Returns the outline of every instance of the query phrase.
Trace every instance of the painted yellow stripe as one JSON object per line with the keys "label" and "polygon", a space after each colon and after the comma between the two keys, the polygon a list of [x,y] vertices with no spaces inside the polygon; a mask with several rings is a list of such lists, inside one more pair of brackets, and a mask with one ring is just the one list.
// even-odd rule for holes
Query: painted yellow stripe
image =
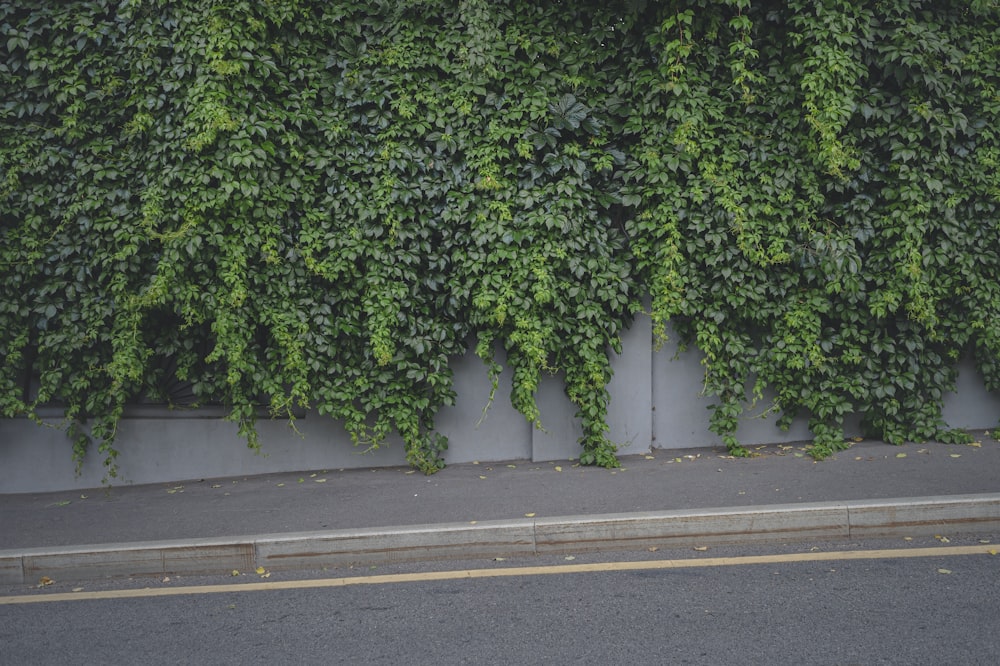
{"label": "painted yellow stripe", "polygon": [[467,579],[584,573],[673,569],[809,562],[961,556],[989,554],[996,555],[998,546],[981,544],[973,546],[818,552],[731,557],[609,562],[540,566],[440,571],[319,579],[173,587],[66,593],[56,593],[0,597],[0,605],[91,600],[139,598],[199,594],[212,594],[321,588]]}

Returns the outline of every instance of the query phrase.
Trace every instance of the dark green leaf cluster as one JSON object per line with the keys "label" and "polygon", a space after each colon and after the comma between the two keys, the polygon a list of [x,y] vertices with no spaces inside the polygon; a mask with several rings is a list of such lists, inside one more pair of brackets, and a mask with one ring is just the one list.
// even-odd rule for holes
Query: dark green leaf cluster
{"label": "dark green leaf cluster", "polygon": [[731,3],[729,10],[699,2],[664,13],[649,40],[661,50],[655,68],[643,63],[635,72],[643,97],[629,126],[638,138],[629,185],[639,207],[633,221],[633,249],[653,297],[653,315],[661,335],[668,320],[705,353],[706,391],[718,398],[711,426],[737,454],[736,425],[747,399],[759,399],[765,386],[773,389],[783,425],[800,413],[808,414],[818,458],[843,445],[843,418],[859,412],[869,433],[890,441],[959,438],[941,420],[943,394],[954,385],[958,358],[971,347],[991,391],[999,387],[996,368],[1000,175],[998,164],[1000,7],[986,3],[862,2]]}
{"label": "dark green leaf cluster", "polygon": [[222,2],[0,2],[0,416],[35,415],[40,405],[64,405],[79,457],[93,436],[114,472],[114,431],[126,405],[138,399],[176,400],[169,387],[184,383],[187,404],[224,404],[253,447],[259,406],[287,419],[306,406],[342,421],[357,443],[375,447],[394,431],[403,436],[409,461],[427,473],[441,467],[445,440],[433,431],[436,410],[454,401],[450,361],[474,344],[496,378],[495,347],[504,346],[514,379],[511,403],[535,424],[543,418],[533,400],[541,373],[561,370],[584,430],[582,462],[615,466],[614,445],[607,437],[609,357],[644,294],[650,293],[655,331],[663,337],[668,322],[706,354],[706,390],[718,398],[711,426],[736,453],[735,427],[746,400],[772,387],[784,421],[807,412],[820,456],[842,445],[844,416],[857,410],[874,432],[891,441],[948,437],[940,409],[960,355],[971,348],[991,390],[1000,387],[1000,257],[997,252],[1000,197],[1000,10],[991,2],[654,2],[579,3],[469,0]]}

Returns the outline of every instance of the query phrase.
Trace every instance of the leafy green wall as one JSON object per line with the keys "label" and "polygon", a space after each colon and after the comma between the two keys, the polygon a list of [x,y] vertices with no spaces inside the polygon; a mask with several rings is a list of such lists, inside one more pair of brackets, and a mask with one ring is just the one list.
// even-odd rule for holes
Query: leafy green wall
{"label": "leafy green wall", "polygon": [[583,427],[581,461],[614,466],[614,445],[607,437],[609,354],[634,316],[651,316],[660,337],[668,323],[705,354],[705,390],[717,399],[711,425],[735,454],[743,452],[733,434],[746,399],[773,388],[784,420],[807,413],[818,458],[843,445],[842,418],[859,411],[871,432],[889,441],[957,438],[940,419],[942,394],[954,385],[957,359],[970,349],[990,391],[1000,387],[1000,87],[1000,6],[995,2],[544,1],[0,2],[0,413],[8,418],[53,403],[65,405],[77,457],[93,436],[114,471],[114,431],[125,404],[141,398],[169,402],[180,383],[196,402],[225,404],[253,447],[258,404],[288,418],[305,406],[343,421],[357,442],[377,443],[393,430],[402,434],[410,463],[428,472],[439,467],[445,440],[433,430],[436,410],[455,400],[449,363],[472,343],[496,377],[495,345],[503,344],[515,380],[510,402],[533,423],[541,419],[534,398],[541,373],[561,369]]}

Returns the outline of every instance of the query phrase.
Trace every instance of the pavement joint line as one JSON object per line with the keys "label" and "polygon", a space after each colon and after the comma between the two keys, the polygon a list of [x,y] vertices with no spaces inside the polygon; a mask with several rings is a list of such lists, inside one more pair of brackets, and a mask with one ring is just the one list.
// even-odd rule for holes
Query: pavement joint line
{"label": "pavement joint line", "polygon": [[358,585],[374,585],[527,576],[684,569],[693,568],[883,559],[996,555],[995,546],[980,544],[968,546],[945,546],[918,548],[812,552],[741,556],[634,561],[622,561],[483,569],[419,572],[300,580],[240,583],[117,590],[87,591],[0,596],[0,605],[14,605],[34,603],[157,597],[200,594],[230,593],[328,588]]}
{"label": "pavement joint line", "polygon": [[822,502],[501,520],[226,537],[216,537],[37,548],[0,552],[0,584],[26,584],[45,576],[60,580],[85,580],[111,577],[208,574],[235,570],[250,571],[260,566],[276,570],[466,558],[535,555],[593,551],[827,539],[832,540],[884,536],[924,536],[1000,530],[1000,493],[986,494]]}

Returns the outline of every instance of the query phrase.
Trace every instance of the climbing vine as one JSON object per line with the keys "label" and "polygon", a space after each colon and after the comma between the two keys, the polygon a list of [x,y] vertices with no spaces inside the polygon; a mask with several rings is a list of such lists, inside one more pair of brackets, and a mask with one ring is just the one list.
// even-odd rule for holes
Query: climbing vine
{"label": "climbing vine", "polygon": [[115,429],[127,405],[139,399],[176,400],[169,386],[185,383],[185,405],[223,404],[252,447],[260,406],[288,420],[307,407],[342,421],[358,445],[375,446],[398,431],[411,463],[429,473],[441,467],[446,440],[433,429],[436,411],[455,400],[450,363],[472,346],[496,378],[500,345],[514,374],[511,403],[534,424],[545,424],[534,398],[542,374],[561,370],[583,428],[581,461],[617,465],[607,428],[609,356],[634,316],[651,316],[659,341],[671,331],[704,354],[706,392],[716,398],[710,426],[735,454],[745,453],[735,435],[741,413],[770,387],[781,423],[807,415],[817,458],[844,446],[843,418],[859,412],[867,429],[888,441],[962,438],[941,420],[943,394],[954,386],[958,358],[971,354],[991,391],[1000,388],[1000,7],[996,2],[656,0],[574,3],[477,0],[194,2],[80,0],[60,3],[0,1],[0,417],[37,416],[41,405],[62,405],[78,460],[94,441],[114,474]]}

